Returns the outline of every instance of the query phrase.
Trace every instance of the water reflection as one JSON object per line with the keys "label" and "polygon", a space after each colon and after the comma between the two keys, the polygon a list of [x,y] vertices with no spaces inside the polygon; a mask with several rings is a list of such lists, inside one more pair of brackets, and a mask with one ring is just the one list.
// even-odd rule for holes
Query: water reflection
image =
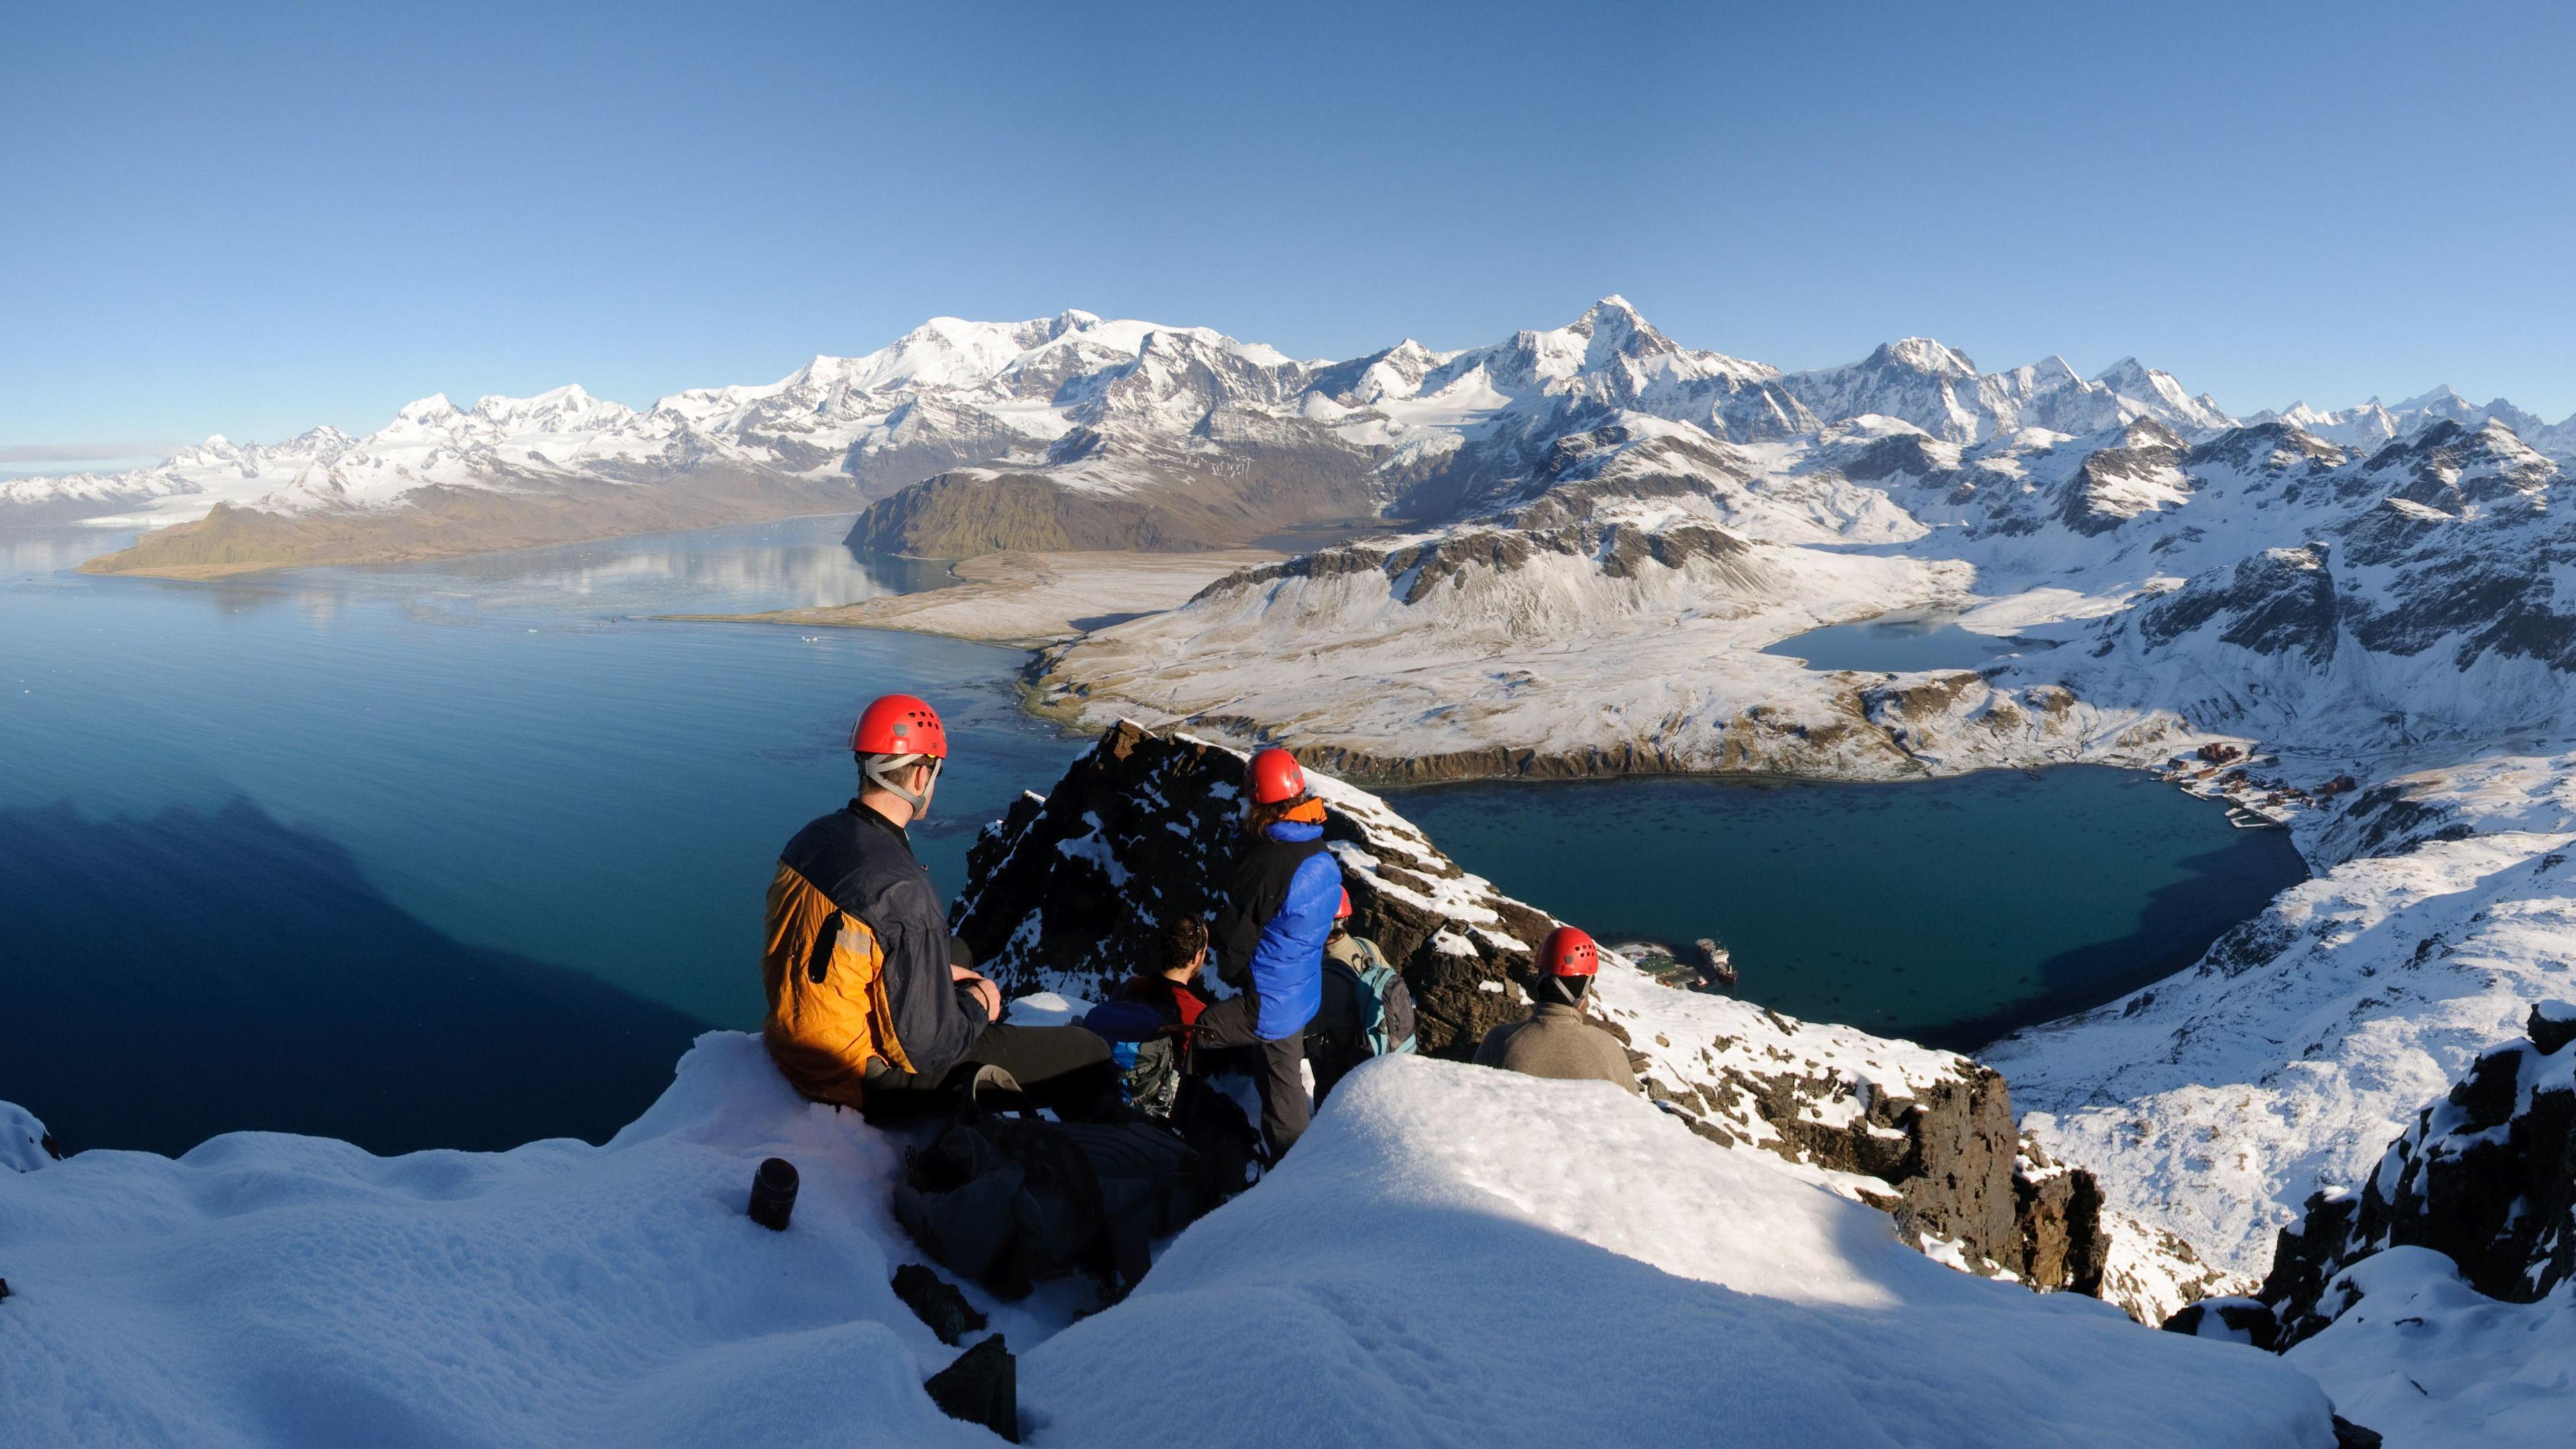
{"label": "water reflection", "polygon": [[129,547],[137,535],[132,529],[107,529],[60,525],[27,527],[0,527],[0,580],[12,584],[36,583],[51,575],[67,573],[86,560]]}
{"label": "water reflection", "polygon": [[600,613],[727,612],[825,606],[938,587],[953,582],[942,565],[857,552],[844,543],[852,516],[830,515],[675,534],[649,535],[410,564],[296,571],[291,577],[309,585],[412,592],[434,613],[439,607],[509,610],[533,607],[572,607]]}
{"label": "water reflection", "polygon": [[[679,533],[657,534],[413,563],[288,569],[202,582],[120,580],[132,588],[160,588],[205,600],[225,612],[255,611],[291,601],[311,616],[327,617],[349,598],[398,598],[420,618],[435,620],[534,610],[570,610],[588,616],[673,612],[747,612],[833,605],[945,586],[955,581],[941,564],[857,552],[845,543],[852,515],[825,515]],[[81,563],[131,545],[134,531],[59,527],[0,529],[0,579],[15,587],[59,583]]]}

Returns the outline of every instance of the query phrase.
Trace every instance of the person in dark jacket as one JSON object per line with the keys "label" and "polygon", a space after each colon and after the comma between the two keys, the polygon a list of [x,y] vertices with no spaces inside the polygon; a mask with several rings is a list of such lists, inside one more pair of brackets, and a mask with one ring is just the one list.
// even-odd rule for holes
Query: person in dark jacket
{"label": "person in dark jacket", "polygon": [[1167,924],[1160,943],[1159,971],[1137,973],[1120,987],[1111,1000],[1088,1013],[1081,1024],[1111,1043],[1112,1058],[1121,1066],[1127,1102],[1150,1116],[1169,1118],[1182,1075],[1190,1069],[1191,1033],[1208,1004],[1199,986],[1208,951],[1207,924],[1196,917],[1179,917]]}
{"label": "person in dark jacket", "polygon": [[1251,757],[1246,775],[1246,836],[1211,934],[1220,953],[1219,978],[1240,994],[1211,1005],[1198,1021],[1199,1040],[1214,1047],[1253,1049],[1258,1055],[1263,1134],[1276,1163],[1308,1126],[1310,1110],[1304,1076],[1302,1032],[1320,1006],[1322,953],[1341,891],[1340,869],[1322,842],[1325,807],[1309,794],[1301,767],[1285,750],[1265,749]]}
{"label": "person in dark jacket", "polygon": [[928,810],[947,751],[944,729],[931,706],[907,694],[875,700],[857,721],[850,743],[861,775],[860,793],[847,807],[809,823],[784,848],[768,893],[762,973],[768,1002],[763,1041],[782,1072],[804,1096],[879,1113],[937,1105],[963,1067],[996,1066],[1032,1098],[1068,1117],[1097,1117],[1117,1109],[1116,1074],[1105,1042],[1077,1026],[1037,1027],[1004,1023],[1000,989],[975,972],[948,932],[936,891],[911,849],[906,827]]}

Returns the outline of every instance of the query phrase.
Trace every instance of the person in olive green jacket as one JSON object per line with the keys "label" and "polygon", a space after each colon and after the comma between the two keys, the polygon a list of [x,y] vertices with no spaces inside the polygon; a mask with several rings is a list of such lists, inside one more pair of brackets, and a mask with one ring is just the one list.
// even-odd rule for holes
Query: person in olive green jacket
{"label": "person in olive green jacket", "polygon": [[1598,969],[1598,948],[1590,936],[1575,927],[1560,926],[1547,937],[1538,954],[1539,993],[1530,1018],[1489,1031],[1475,1054],[1476,1063],[1546,1078],[1608,1081],[1640,1096],[1643,1092],[1623,1046],[1607,1031],[1587,1019],[1582,1004]]}

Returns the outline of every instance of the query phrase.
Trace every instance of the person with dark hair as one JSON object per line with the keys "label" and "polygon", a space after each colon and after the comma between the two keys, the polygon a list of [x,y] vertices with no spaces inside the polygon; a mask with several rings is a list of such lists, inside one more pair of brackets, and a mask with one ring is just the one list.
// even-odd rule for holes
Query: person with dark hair
{"label": "person with dark hair", "polygon": [[1104,1042],[1079,1028],[1007,1024],[1001,993],[952,938],[930,878],[913,853],[907,827],[928,812],[948,752],[943,724],[926,701],[894,693],[873,701],[857,720],[849,741],[860,777],[859,794],[844,808],[811,822],[784,847],[768,892],[762,971],[768,1006],[763,1039],[776,1065],[803,1096],[879,1114],[943,1106],[957,1082],[980,1066],[1000,1068],[1027,1097],[1072,1119],[1117,1111],[1116,1074]]}
{"label": "person with dark hair", "polygon": [[1609,1081],[1642,1096],[1642,1089],[1624,1048],[1610,1033],[1586,1019],[1582,1003],[1598,971],[1598,948],[1590,936],[1576,927],[1559,926],[1544,939],[1537,958],[1538,994],[1529,1018],[1492,1029],[1475,1052],[1475,1063],[1547,1078]]}
{"label": "person with dark hair", "polygon": [[1211,934],[1220,954],[1219,977],[1239,994],[1211,1005],[1198,1020],[1198,1037],[1207,1046],[1253,1050],[1258,1055],[1262,1128],[1273,1163],[1283,1157],[1309,1123],[1310,1110],[1304,1073],[1302,1032],[1320,1007],[1323,952],[1341,892],[1341,871],[1322,841],[1325,807],[1309,793],[1301,766],[1285,750],[1257,751],[1246,765],[1246,836]]}
{"label": "person with dark hair", "polygon": [[1112,1060],[1120,1067],[1127,1102],[1155,1118],[1170,1118],[1182,1076],[1190,1067],[1191,1032],[1208,1004],[1198,985],[1208,952],[1208,931],[1205,922],[1191,915],[1170,920],[1160,935],[1157,968],[1138,972],[1122,984],[1110,1001],[1091,1010],[1080,1024],[1110,1042]]}

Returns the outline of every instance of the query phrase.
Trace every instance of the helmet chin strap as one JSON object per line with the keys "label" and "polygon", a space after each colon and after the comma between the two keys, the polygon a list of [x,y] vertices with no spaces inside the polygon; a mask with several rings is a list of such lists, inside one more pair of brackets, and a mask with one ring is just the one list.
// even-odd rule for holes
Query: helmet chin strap
{"label": "helmet chin strap", "polygon": [[[939,758],[914,754],[898,756],[869,756],[862,763],[862,774],[866,781],[904,801],[916,817],[926,816],[931,793],[943,763]],[[914,792],[900,781],[913,767],[927,761],[932,775],[922,791]]]}

